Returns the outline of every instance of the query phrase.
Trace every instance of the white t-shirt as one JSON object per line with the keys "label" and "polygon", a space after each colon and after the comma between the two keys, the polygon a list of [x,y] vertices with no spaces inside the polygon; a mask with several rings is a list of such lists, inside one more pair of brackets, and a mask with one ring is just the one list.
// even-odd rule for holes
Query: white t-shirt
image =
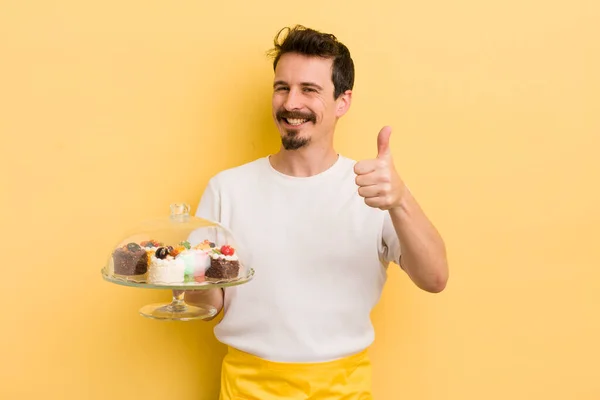
{"label": "white t-shirt", "polygon": [[211,179],[200,202],[196,215],[220,223],[232,232],[244,263],[255,270],[255,277],[248,283],[225,289],[224,318],[215,326],[215,335],[220,342],[268,360],[284,362],[316,362],[336,359],[362,351],[373,342],[374,332],[370,319],[370,312],[379,299],[386,279],[386,269],[390,261],[399,262],[400,246],[388,212],[369,207],[358,193],[353,169],[356,162],[340,155],[335,164],[326,171],[311,177],[293,177],[279,173],[271,165],[267,157],[221,172]]}

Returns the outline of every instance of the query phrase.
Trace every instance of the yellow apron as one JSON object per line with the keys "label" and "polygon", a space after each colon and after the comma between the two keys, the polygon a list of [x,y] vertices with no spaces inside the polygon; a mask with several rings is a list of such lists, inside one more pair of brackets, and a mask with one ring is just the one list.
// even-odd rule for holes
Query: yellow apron
{"label": "yellow apron", "polygon": [[281,363],[268,361],[230,347],[223,361],[221,379],[221,389],[219,400],[372,400],[371,387],[371,365],[366,351],[342,359],[320,363]]}

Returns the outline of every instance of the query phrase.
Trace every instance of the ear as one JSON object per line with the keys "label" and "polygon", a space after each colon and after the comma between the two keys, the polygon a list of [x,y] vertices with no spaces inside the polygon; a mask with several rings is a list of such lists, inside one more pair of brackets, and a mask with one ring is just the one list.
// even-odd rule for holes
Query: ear
{"label": "ear", "polygon": [[340,117],[344,115],[349,109],[351,104],[352,96],[352,92],[351,90],[347,90],[339,96],[336,100],[336,117]]}

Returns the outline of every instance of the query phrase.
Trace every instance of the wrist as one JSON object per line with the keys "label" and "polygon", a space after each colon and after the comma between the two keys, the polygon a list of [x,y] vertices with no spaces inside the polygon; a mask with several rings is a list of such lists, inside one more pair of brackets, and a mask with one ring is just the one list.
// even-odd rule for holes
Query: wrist
{"label": "wrist", "polygon": [[410,191],[406,185],[403,185],[401,189],[397,200],[393,206],[388,210],[398,215],[402,213],[408,213],[410,208],[410,199],[411,195]]}

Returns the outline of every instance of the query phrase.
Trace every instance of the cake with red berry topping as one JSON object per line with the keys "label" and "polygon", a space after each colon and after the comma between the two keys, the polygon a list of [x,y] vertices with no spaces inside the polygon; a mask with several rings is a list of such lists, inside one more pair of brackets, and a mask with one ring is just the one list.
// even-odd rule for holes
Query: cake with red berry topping
{"label": "cake with red berry topping", "polygon": [[128,244],[118,248],[112,254],[114,266],[114,273],[118,275],[130,276],[141,275],[145,274],[147,272],[149,259],[146,250],[136,243],[128,243]]}
{"label": "cake with red berry topping", "polygon": [[220,248],[213,248],[210,254],[211,264],[205,273],[206,278],[215,279],[232,279],[237,277],[239,272],[240,266],[236,252],[231,246],[225,245]]}

